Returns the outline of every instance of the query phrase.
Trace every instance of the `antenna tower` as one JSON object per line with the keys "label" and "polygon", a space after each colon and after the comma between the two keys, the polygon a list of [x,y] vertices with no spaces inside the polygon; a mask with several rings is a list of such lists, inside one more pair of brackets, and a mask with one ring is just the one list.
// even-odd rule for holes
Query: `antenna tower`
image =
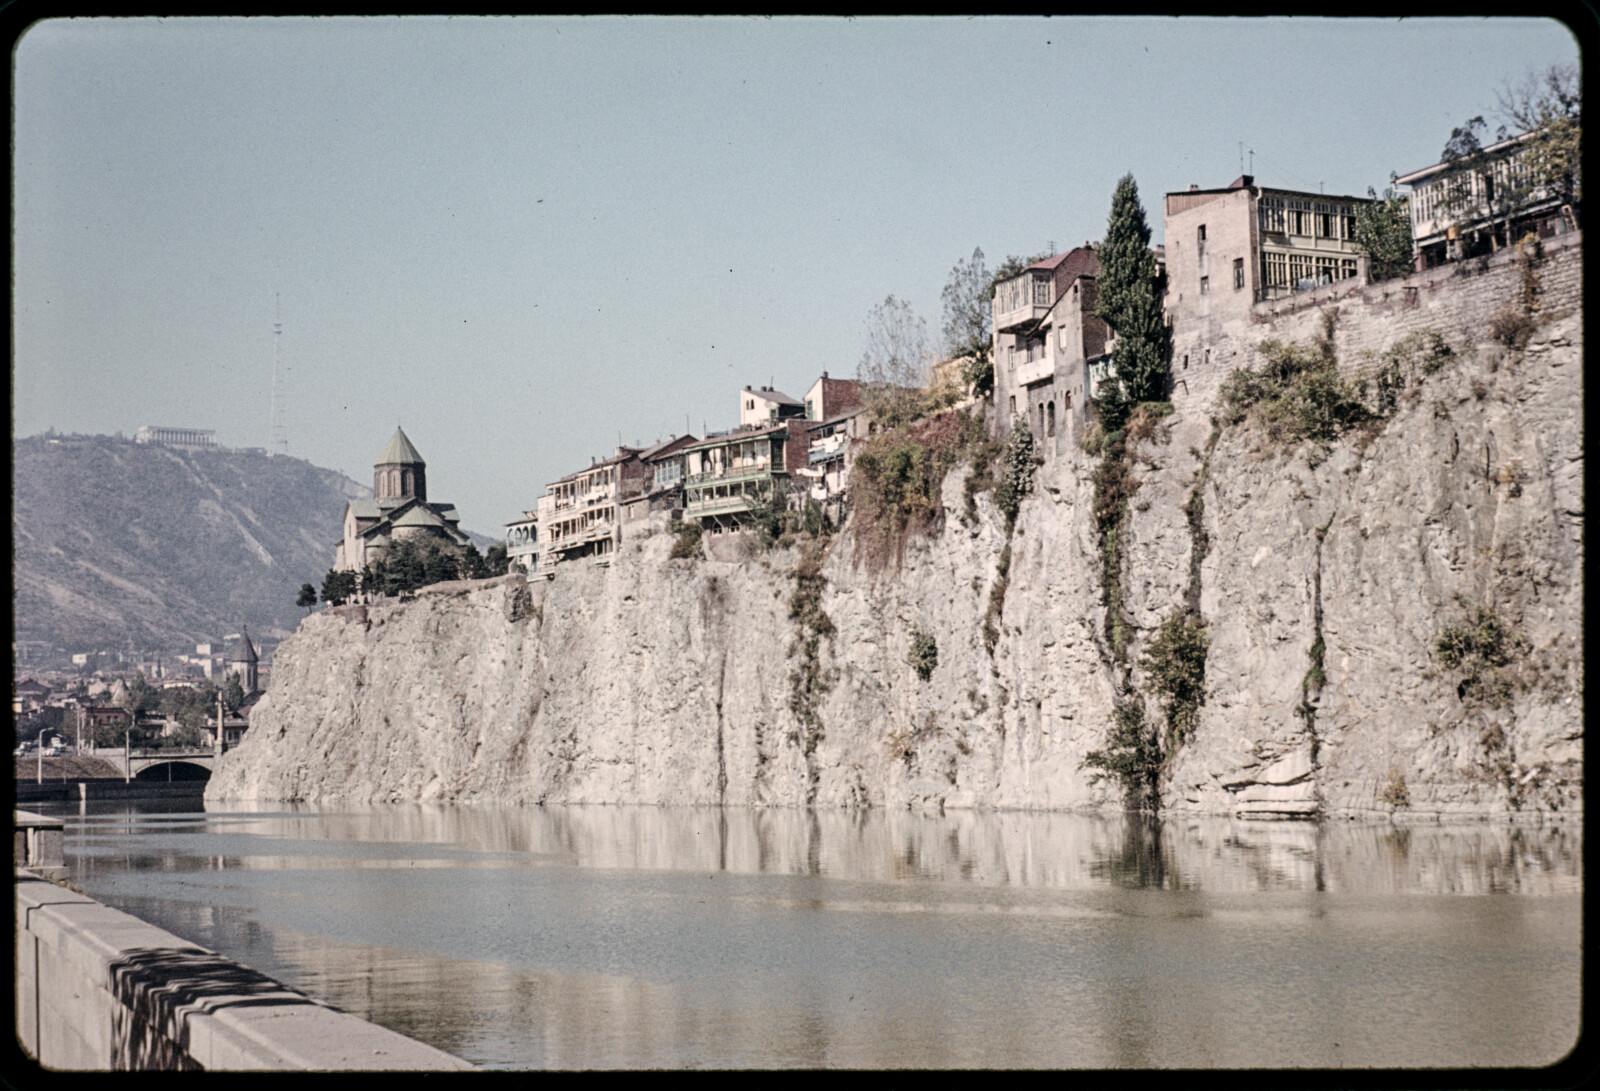
{"label": "antenna tower", "polygon": [[274,353],[269,424],[268,455],[287,455],[287,444],[282,417],[282,403],[283,381],[281,358],[281,299],[279,293],[275,292]]}

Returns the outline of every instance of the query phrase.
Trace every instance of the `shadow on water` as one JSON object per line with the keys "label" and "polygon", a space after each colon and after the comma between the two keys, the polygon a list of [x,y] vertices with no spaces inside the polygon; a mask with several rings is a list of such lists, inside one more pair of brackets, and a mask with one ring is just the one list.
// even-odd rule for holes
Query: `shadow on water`
{"label": "shadow on water", "polygon": [[173,948],[143,948],[125,952],[109,965],[111,990],[120,1004],[113,1009],[112,1068],[124,1070],[171,1069],[198,1069],[203,1067],[191,1059],[187,1018],[197,1014],[208,1014],[227,1009],[307,1003],[308,999],[262,974],[213,953],[195,949]]}

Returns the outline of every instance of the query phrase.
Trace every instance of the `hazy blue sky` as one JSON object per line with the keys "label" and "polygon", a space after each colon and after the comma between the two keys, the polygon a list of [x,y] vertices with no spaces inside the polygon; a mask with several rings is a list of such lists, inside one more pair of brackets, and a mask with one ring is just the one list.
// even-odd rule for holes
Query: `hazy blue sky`
{"label": "hazy blue sky", "polygon": [[306,18],[302,19],[73,19],[37,23],[14,51],[13,430],[126,433],[148,423],[214,429],[225,446],[267,446],[275,295],[280,295],[288,452],[370,483],[372,461],[399,422],[428,461],[431,498],[456,503],[468,528],[495,535],[553,480],[624,443],[737,424],[737,388],[769,383],[799,398],[820,372],[855,375],[867,312],[890,293],[907,300],[938,330],[941,289],[953,264],[981,246],[992,268],[1007,254],[1067,248],[1102,236],[1116,179],[1132,171],[1159,242],[1164,191],[1225,185],[1240,173],[1240,142],[1260,184],[1356,194],[1437,159],[1453,125],[1493,110],[1500,85],[1579,54],[1565,26],[1541,20],[1091,19]]}

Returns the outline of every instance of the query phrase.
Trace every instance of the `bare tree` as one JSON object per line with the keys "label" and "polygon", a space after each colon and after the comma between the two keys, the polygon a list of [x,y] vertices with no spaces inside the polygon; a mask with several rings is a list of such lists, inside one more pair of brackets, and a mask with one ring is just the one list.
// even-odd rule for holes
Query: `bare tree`
{"label": "bare tree", "polygon": [[926,323],[906,302],[891,295],[870,311],[865,324],[865,348],[858,370],[865,402],[880,420],[891,426],[914,417],[921,405],[923,387],[927,384],[932,354]]}
{"label": "bare tree", "polygon": [[1499,115],[1512,133],[1531,133],[1525,153],[1534,183],[1545,187],[1565,204],[1574,204],[1581,199],[1581,76],[1576,64],[1553,65],[1542,73],[1531,72],[1518,84],[1507,83],[1498,96]]}

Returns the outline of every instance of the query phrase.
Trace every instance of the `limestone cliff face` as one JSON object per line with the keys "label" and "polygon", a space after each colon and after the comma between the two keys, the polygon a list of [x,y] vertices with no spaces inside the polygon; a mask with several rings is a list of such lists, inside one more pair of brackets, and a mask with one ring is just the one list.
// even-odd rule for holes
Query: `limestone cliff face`
{"label": "limestone cliff face", "polygon": [[[808,669],[791,609],[799,552],[779,549],[736,560],[672,560],[660,525],[628,539],[610,568],[566,565],[551,582],[492,581],[438,586],[407,600],[316,613],[276,653],[272,683],[243,744],[221,760],[207,799],[420,800],[1069,809],[1120,807],[1118,786],[1090,783],[1083,756],[1104,744],[1121,675],[1106,642],[1092,501],[1095,459],[1066,444],[1040,468],[1010,539],[987,494],[966,520],[960,468],[944,482],[942,531],[909,544],[899,571],[874,575],[853,563],[850,534],[837,538],[823,562],[820,607],[832,623]],[[1434,373],[1414,372],[1382,429],[1321,448],[1274,449],[1247,425],[1214,428],[1211,397],[1182,398],[1161,433],[1138,445],[1123,585],[1137,635],[1126,683],[1139,687],[1138,648],[1178,604],[1197,602],[1210,639],[1198,729],[1168,760],[1161,787],[1164,810],[1277,816],[1386,813],[1402,779],[1412,814],[1564,813],[1582,808],[1581,539],[1582,524],[1581,311],[1546,304],[1543,322],[1519,352],[1490,343],[1480,315],[1437,322],[1456,354]],[[1438,634],[1478,604],[1493,606],[1521,638],[1498,700],[1483,700],[1434,654]],[[1422,320],[1358,298],[1341,300],[1338,326],[1380,349]],[[992,652],[983,634],[998,563],[1009,540],[1009,573]],[[906,660],[916,630],[936,636],[938,664],[923,682]],[[1294,336],[1293,315],[1252,336]],[[1489,274],[1455,292],[1498,290]],[[1307,681],[1320,639],[1323,682]]]}

